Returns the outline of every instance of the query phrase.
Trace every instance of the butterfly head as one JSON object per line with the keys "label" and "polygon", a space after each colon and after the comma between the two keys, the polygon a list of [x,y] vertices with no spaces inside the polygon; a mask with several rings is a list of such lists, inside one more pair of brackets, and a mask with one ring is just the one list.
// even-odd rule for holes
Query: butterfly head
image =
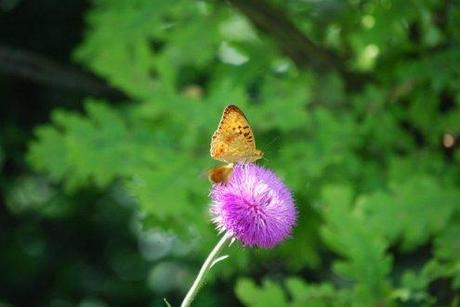
{"label": "butterfly head", "polygon": [[256,161],[262,158],[263,158],[264,153],[260,150],[255,150],[253,154],[253,155],[246,157],[246,159],[244,159],[244,162],[249,163],[255,162]]}

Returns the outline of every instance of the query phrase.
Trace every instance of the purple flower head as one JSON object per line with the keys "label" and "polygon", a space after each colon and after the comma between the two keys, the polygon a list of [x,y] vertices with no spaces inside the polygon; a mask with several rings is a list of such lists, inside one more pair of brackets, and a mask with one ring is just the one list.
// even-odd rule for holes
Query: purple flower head
{"label": "purple flower head", "polygon": [[297,213],[291,193],[284,183],[271,171],[255,164],[236,164],[227,183],[214,184],[210,193],[212,201],[211,212],[213,220],[220,232],[228,232],[247,246],[255,246],[265,248],[273,247],[289,236],[296,221]]}

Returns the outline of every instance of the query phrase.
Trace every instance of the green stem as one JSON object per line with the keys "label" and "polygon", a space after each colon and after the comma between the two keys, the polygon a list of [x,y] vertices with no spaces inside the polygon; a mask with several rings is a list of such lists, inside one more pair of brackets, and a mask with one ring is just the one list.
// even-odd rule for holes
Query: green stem
{"label": "green stem", "polygon": [[205,275],[211,268],[214,262],[219,256],[220,252],[222,251],[226,244],[231,238],[226,232],[217,244],[210,253],[205,261],[202,266],[193,284],[182,302],[181,307],[186,307],[190,306],[190,305],[202,284],[203,284]]}

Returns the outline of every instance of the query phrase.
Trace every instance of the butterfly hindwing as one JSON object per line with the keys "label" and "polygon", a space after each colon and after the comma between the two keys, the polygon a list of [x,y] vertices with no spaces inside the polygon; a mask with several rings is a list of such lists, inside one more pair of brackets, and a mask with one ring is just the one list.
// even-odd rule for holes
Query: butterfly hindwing
{"label": "butterfly hindwing", "polygon": [[208,177],[210,181],[214,183],[227,182],[227,181],[231,174],[233,170],[233,164],[231,163],[227,164],[213,168],[208,171]]}

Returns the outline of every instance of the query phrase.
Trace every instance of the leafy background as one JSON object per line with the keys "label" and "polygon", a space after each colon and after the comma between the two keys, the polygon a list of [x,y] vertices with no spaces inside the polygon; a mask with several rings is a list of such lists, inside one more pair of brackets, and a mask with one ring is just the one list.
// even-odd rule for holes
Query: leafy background
{"label": "leafy background", "polygon": [[209,157],[209,140],[224,106],[232,102],[242,108],[251,121],[259,148],[266,152],[261,164],[274,170],[292,188],[301,214],[292,237],[273,250],[248,249],[237,244],[228,249],[231,258],[216,266],[194,305],[199,306],[457,306],[460,301],[460,152],[457,145],[460,128],[460,6],[456,1],[335,0],[315,1],[235,0],[221,1],[99,0],[66,2],[65,6],[54,0],[30,1],[0,0],[1,141],[0,146],[0,306],[163,306],[164,297],[177,306],[204,258],[218,238],[208,216],[206,169],[218,164]]}

